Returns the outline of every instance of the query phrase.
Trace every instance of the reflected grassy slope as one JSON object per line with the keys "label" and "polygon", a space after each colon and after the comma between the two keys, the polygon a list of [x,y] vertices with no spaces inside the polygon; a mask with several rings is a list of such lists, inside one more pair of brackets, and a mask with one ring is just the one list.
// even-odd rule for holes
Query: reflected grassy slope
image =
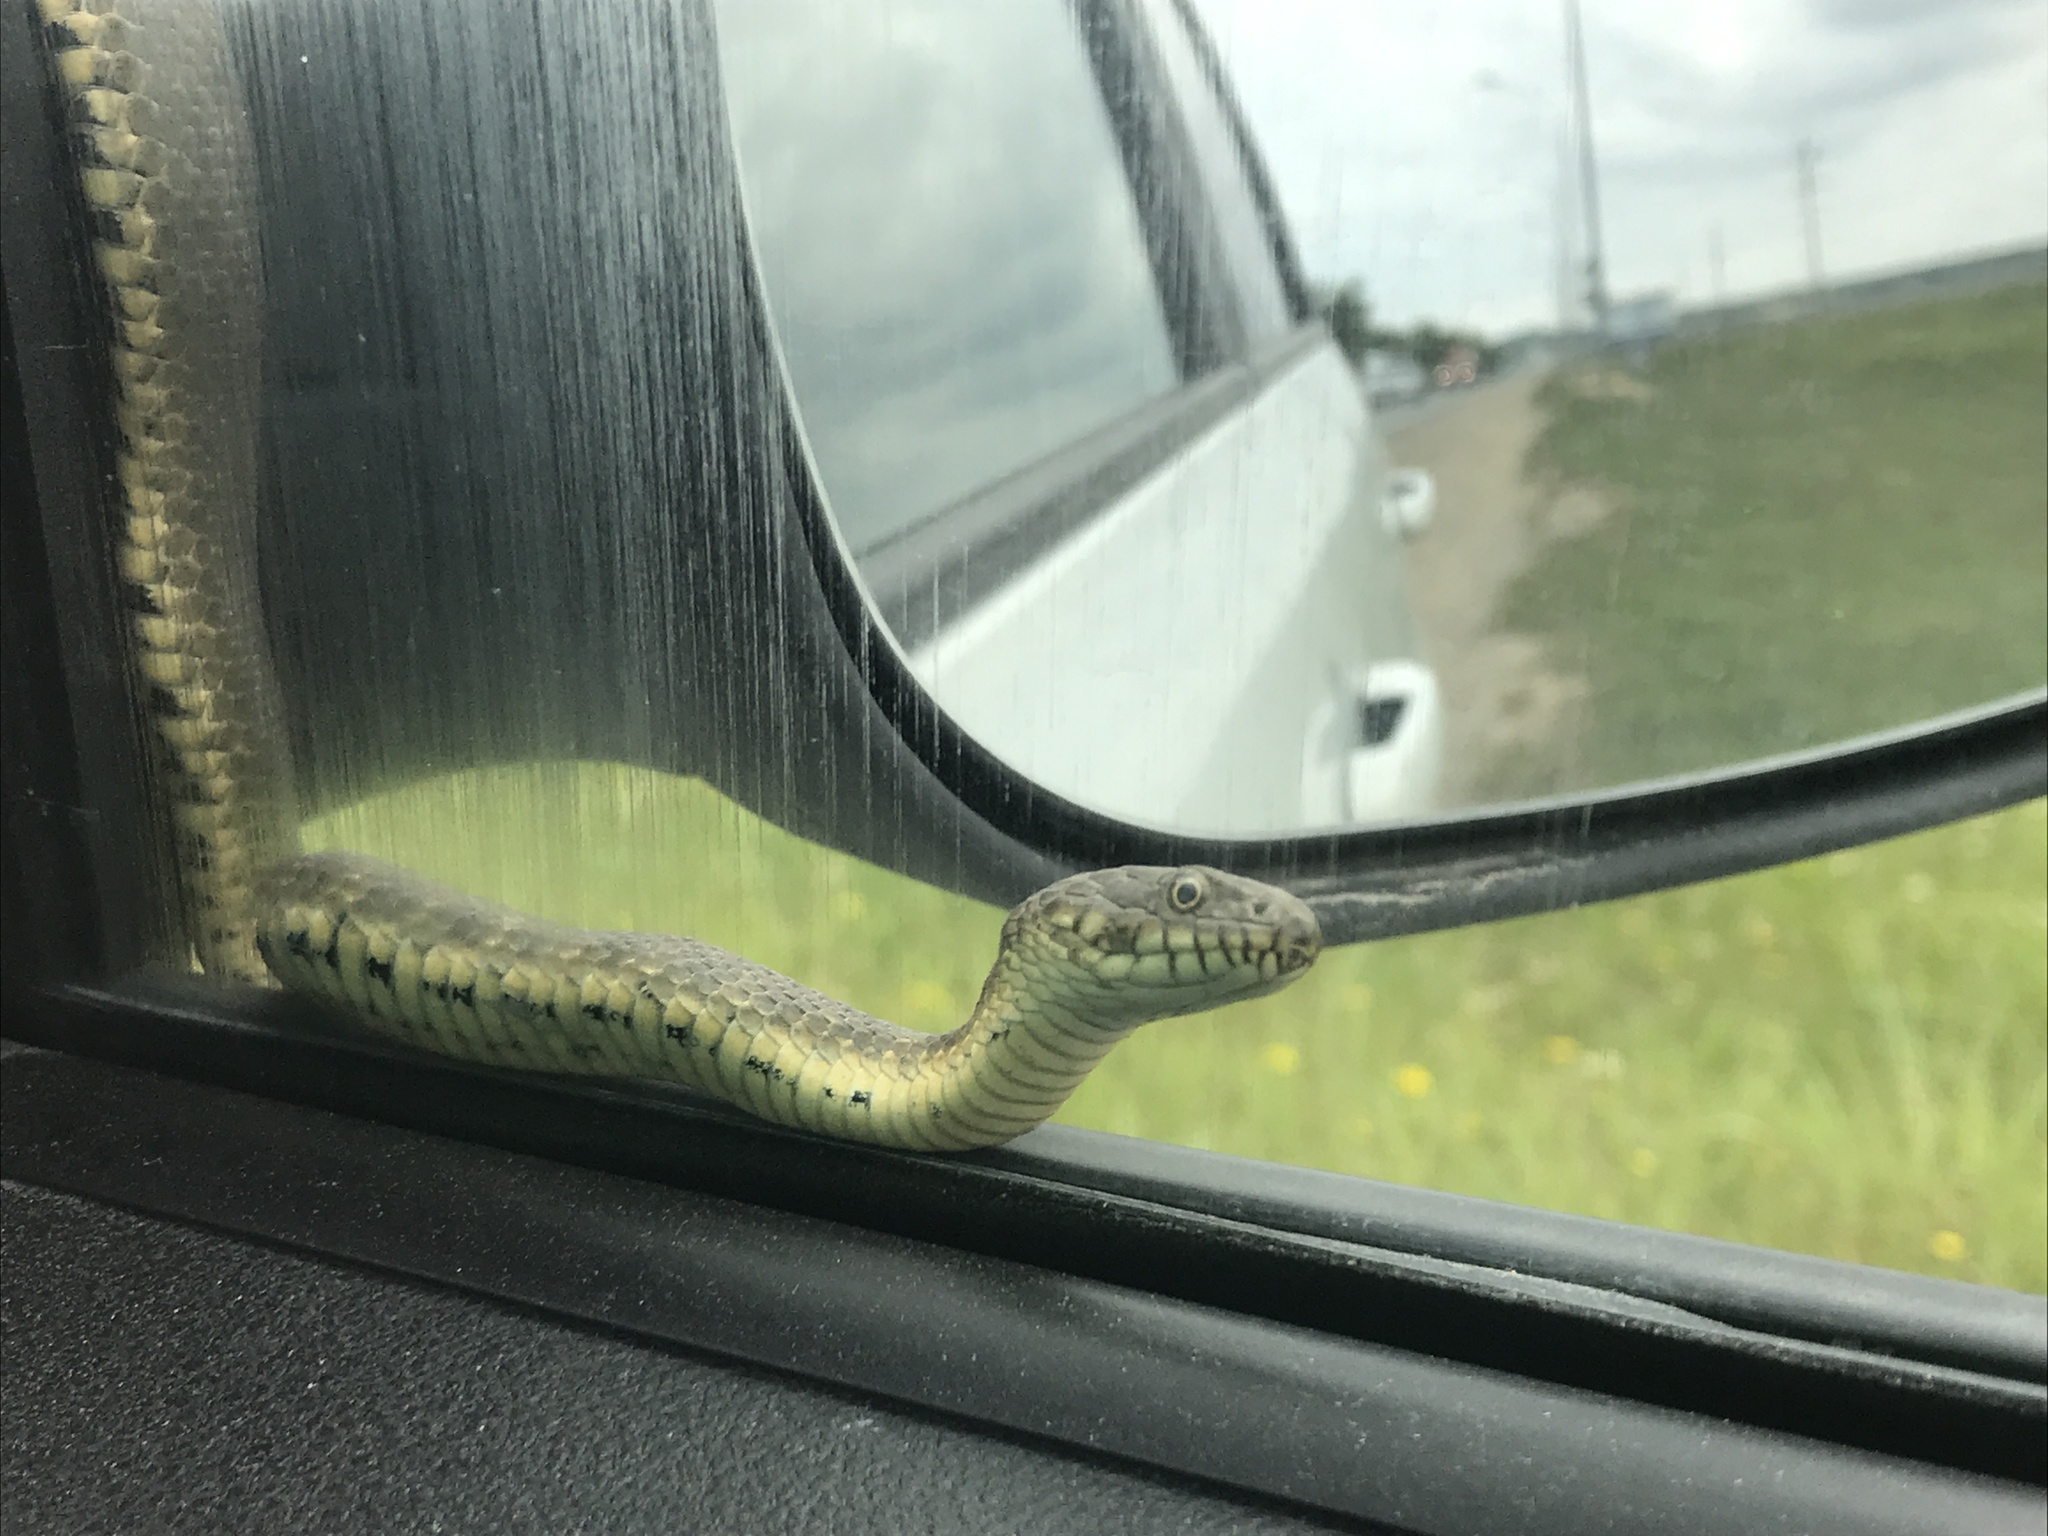
{"label": "reflected grassy slope", "polygon": [[[2043,1028],[2048,1008],[2048,818],[2039,802],[1993,817],[1775,871],[1606,906],[1330,953],[1301,985],[1278,997],[1140,1031],[1097,1070],[1060,1117],[1068,1123],[1455,1191],[2040,1291],[2048,1288],[2048,1081]],[[564,921],[689,933],[742,952],[859,1006],[917,1028],[950,1028],[972,1003],[995,945],[1001,914],[815,847],[748,816],[696,782],[599,766],[558,765],[468,773],[384,797],[311,826],[315,846],[352,846]]]}
{"label": "reflected grassy slope", "polygon": [[1561,486],[1589,486],[1611,514],[1585,534],[1553,545],[1507,594],[1500,627],[1546,638],[1553,664],[1586,679],[1583,725],[1548,753],[1558,761],[1502,764],[1496,787],[1520,794],[1688,771],[1891,728],[2042,684],[2048,670],[2048,287],[2025,284],[1979,295],[1753,329],[1661,349],[1638,382],[1576,368],[1551,377],[1537,396],[1550,420],[1532,452],[1532,470]]}

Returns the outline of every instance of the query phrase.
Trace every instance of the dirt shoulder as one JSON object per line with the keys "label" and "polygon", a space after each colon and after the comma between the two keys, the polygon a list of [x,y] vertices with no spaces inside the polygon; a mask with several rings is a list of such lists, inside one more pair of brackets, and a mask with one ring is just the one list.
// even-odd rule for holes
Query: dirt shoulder
{"label": "dirt shoulder", "polygon": [[1536,637],[1500,629],[1497,617],[1505,592],[1548,541],[1586,531],[1604,518],[1607,509],[1593,493],[1576,487],[1563,490],[1525,475],[1528,452],[1545,423],[1535,396],[1545,374],[1534,370],[1449,397],[1413,421],[1393,423],[1386,432],[1391,464],[1424,468],[1435,477],[1438,495],[1435,522],[1408,549],[1410,593],[1428,657],[1439,676],[1445,707],[1445,759],[1441,810],[1476,804],[1498,785],[1498,767],[1505,762],[1552,755],[1575,725],[1588,691],[1585,679]]}

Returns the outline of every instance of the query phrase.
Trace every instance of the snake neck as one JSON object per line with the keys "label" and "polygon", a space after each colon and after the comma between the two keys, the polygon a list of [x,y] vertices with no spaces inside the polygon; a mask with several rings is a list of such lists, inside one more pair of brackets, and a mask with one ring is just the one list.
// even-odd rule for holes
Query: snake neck
{"label": "snake neck", "polygon": [[1113,995],[1080,977],[1060,954],[1040,954],[1032,941],[1007,939],[986,980],[977,1004],[964,1025],[930,1042],[921,1074],[949,1132],[942,1144],[991,1145],[1011,1138],[1047,1120],[1109,1051],[1138,1025],[1115,1008]]}

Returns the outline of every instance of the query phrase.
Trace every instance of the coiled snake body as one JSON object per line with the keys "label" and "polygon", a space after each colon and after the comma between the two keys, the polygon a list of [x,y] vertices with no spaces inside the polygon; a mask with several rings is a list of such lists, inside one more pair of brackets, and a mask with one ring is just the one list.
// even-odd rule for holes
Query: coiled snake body
{"label": "coiled snake body", "polygon": [[[196,956],[208,974],[286,988],[341,1006],[383,1033],[444,1054],[502,1066],[680,1080],[784,1125],[910,1149],[944,1151],[1001,1143],[1047,1118],[1114,1044],[1144,1022],[1275,991],[1311,965],[1321,942],[1314,914],[1288,893],[1211,869],[1128,867],[1069,877],[1028,898],[1008,916],[998,956],[969,1020],[950,1034],[930,1037],[877,1020],[762,967],[692,939],[574,930],[501,908],[356,854],[298,854],[287,753],[255,595],[253,429],[256,348],[247,334],[257,273],[242,183],[247,152],[212,0],[130,0],[131,21],[67,0],[39,0],[57,82],[67,105],[108,306],[122,509],[116,556],[135,613],[130,636],[173,799],[183,893]],[[145,68],[128,44],[153,37],[164,81],[142,96]],[[168,262],[163,234],[176,227],[184,257]]]}

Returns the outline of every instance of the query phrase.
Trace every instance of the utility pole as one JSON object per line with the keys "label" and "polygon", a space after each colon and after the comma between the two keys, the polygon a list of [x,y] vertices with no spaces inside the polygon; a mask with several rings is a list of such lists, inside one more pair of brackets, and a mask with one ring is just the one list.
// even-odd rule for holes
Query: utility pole
{"label": "utility pole", "polygon": [[1606,333],[1610,304],[1606,278],[1595,151],[1578,0],[1565,0],[1568,77],[1579,162],[1580,198],[1585,230],[1585,295],[1596,332]]}
{"label": "utility pole", "polygon": [[1824,284],[1820,226],[1817,202],[1816,174],[1819,152],[1811,139],[1801,138],[1795,147],[1795,170],[1804,242],[1809,288],[1818,293]]}
{"label": "utility pole", "polygon": [[1569,124],[1560,124],[1556,132],[1553,193],[1554,279],[1558,330],[1562,333],[1576,329],[1584,296],[1579,291],[1579,262],[1574,248],[1572,183],[1573,174]]}

